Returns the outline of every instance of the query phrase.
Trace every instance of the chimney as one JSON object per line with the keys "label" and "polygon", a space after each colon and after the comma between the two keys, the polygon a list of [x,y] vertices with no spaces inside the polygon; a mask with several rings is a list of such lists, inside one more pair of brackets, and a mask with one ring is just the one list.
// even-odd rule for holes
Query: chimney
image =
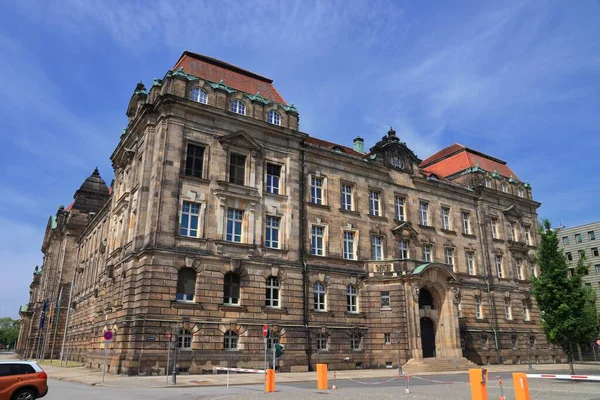
{"label": "chimney", "polygon": [[358,152],[364,154],[364,140],[362,137],[358,136],[353,140],[353,149]]}

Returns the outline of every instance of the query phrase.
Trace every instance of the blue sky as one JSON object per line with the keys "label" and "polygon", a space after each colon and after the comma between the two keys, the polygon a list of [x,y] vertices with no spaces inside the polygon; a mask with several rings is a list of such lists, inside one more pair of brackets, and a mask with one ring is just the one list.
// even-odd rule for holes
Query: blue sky
{"label": "blue sky", "polygon": [[392,126],[421,159],[456,141],[505,160],[521,179],[531,182],[535,199],[543,203],[539,215],[569,226],[600,220],[598,158],[600,141],[600,1],[445,2],[356,0],[346,1],[118,1],[67,0],[54,2],[0,0],[0,121],[0,315],[17,316],[18,305],[28,302],[28,288],[34,266],[41,263],[40,247],[47,220],[60,204],[68,205],[80,184],[97,166],[108,184],[112,178],[110,155],[126,122],[125,110],[136,83],[163,76],[185,49],[216,57],[272,78],[285,99],[299,108],[301,131],[326,139],[350,145],[355,135],[362,135],[369,147]]}

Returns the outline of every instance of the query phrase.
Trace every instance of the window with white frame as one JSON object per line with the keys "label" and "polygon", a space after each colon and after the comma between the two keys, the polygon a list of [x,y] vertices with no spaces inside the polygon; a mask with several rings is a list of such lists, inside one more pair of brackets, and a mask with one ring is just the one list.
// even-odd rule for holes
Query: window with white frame
{"label": "window with white frame", "polygon": [[516,259],[515,263],[517,275],[517,279],[520,280],[524,279],[523,278],[522,269],[522,262],[520,259]]}
{"label": "window with white frame", "polygon": [[408,241],[404,240],[400,240],[402,241],[399,241],[399,258],[402,259],[408,259],[409,257],[409,248]]}
{"label": "window with white frame", "polygon": [[326,335],[322,333],[318,333],[316,336],[316,347],[317,351],[326,351],[327,349],[327,337]]}
{"label": "window with white frame", "polygon": [[564,245],[566,246],[569,245],[569,238],[570,237],[566,236],[562,238],[563,244]]}
{"label": "window with white frame", "polygon": [[269,335],[267,342],[267,348],[268,350],[272,350],[274,346],[280,343],[280,339],[278,335],[275,333],[271,331],[270,330]]}
{"label": "window with white frame", "polygon": [[279,240],[280,222],[280,218],[272,216],[266,216],[265,243],[265,247],[278,249],[280,246]]}
{"label": "window with white frame", "polygon": [[481,297],[477,296],[474,297],[475,314],[475,318],[477,319],[481,319],[482,317],[482,312]]}
{"label": "window with white frame", "polygon": [[403,197],[397,196],[395,198],[395,212],[396,220],[401,221],[405,221],[406,219],[405,206],[405,200]]}
{"label": "window with white frame", "polygon": [[575,237],[576,243],[582,243],[582,236],[579,232],[578,234],[575,234]]}
{"label": "window with white frame", "polygon": [[357,313],[358,311],[358,289],[353,285],[348,285],[347,288],[347,312],[352,313]]}
{"label": "window with white frame", "polygon": [[242,232],[243,212],[242,210],[232,209],[231,208],[227,210],[226,241],[242,243]]}
{"label": "window with white frame", "polygon": [[390,299],[390,295],[389,291],[383,291],[381,292],[380,293],[380,298],[381,308],[390,308],[391,304]]}
{"label": "window with white frame", "polygon": [[524,321],[529,321],[530,319],[530,313],[529,306],[526,300],[523,300],[522,303],[522,307],[523,311]]}
{"label": "window with white frame", "polygon": [[446,264],[451,265],[454,272],[455,269],[454,262],[454,249],[452,248],[445,248],[445,258]]}
{"label": "window with white frame", "polygon": [[445,206],[441,207],[441,215],[442,229],[446,230],[450,230],[451,229],[450,220],[450,208],[448,207],[443,207]]}
{"label": "window with white frame", "polygon": [[269,276],[266,281],[266,286],[265,307],[279,307],[280,282],[279,278],[273,276]]}
{"label": "window with white frame", "polygon": [[325,286],[322,282],[315,282],[313,285],[313,309],[317,311],[325,311],[326,307],[325,300],[326,291]]}
{"label": "window with white frame", "polygon": [[191,98],[192,100],[203,104],[207,104],[207,92],[203,89],[198,87],[194,87],[191,91]]}
{"label": "window with white frame", "polygon": [[353,185],[343,184],[341,186],[341,209],[344,210],[353,210]]}
{"label": "window with white frame", "polygon": [[322,256],[324,255],[324,235],[325,227],[317,225],[313,225],[311,231],[311,255]]}
{"label": "window with white frame", "polygon": [[428,224],[428,203],[426,202],[421,201],[420,203],[419,201],[419,223],[422,225],[427,226]]}
{"label": "window with white frame", "polygon": [[423,256],[423,260],[427,262],[431,262],[432,260],[432,245],[428,244],[424,244],[422,247]]}
{"label": "window with white frame", "polygon": [[188,350],[192,348],[192,333],[188,330],[184,329],[183,328],[177,336],[177,348],[178,348],[182,350]]}
{"label": "window with white frame", "polygon": [[244,115],[246,114],[246,109],[245,105],[242,101],[235,99],[231,101],[231,111],[237,114]]}
{"label": "window with white frame", "polygon": [[460,300],[456,303],[457,316],[460,318],[463,316],[462,313],[462,304]]}
{"label": "window with white frame", "polygon": [[498,222],[497,218],[491,218],[491,226],[492,238],[497,239],[499,238],[498,226]]}
{"label": "window with white frame", "polygon": [[524,192],[523,188],[518,187],[520,188],[517,189],[517,193],[518,197],[523,198],[524,196]]}
{"label": "window with white frame", "polygon": [[514,222],[510,222],[509,220],[509,240],[514,241],[518,240],[517,239],[516,232],[516,227]]}
{"label": "window with white frame", "polygon": [[489,178],[485,178],[485,187],[490,188],[492,187],[492,182]]}
{"label": "window with white frame", "polygon": [[375,260],[382,260],[383,258],[383,237],[379,235],[371,235],[371,241],[372,259]]}
{"label": "window with white frame", "polygon": [[176,297],[176,301],[191,302],[194,300],[196,281],[196,271],[192,268],[182,268],[178,273],[177,290]]}
{"label": "window with white frame", "polygon": [[228,305],[239,305],[240,295],[240,275],[233,272],[229,272],[224,275],[224,279],[223,294],[224,292],[223,300],[223,304]]}
{"label": "window with white frame", "polygon": [[197,203],[183,202],[181,215],[180,230],[180,235],[190,237],[199,237],[199,221],[200,211],[201,205]]}
{"label": "window with white frame", "polygon": [[475,275],[476,273],[474,257],[474,252],[468,251],[464,254],[466,254],[466,258],[468,274],[471,275]]}
{"label": "window with white frame", "polygon": [[323,204],[323,178],[312,176],[311,177],[311,203],[320,205]]}
{"label": "window with white frame", "polygon": [[496,273],[498,278],[502,278],[503,276],[503,268],[502,264],[503,258],[501,255],[495,255],[495,259]]}
{"label": "window with white frame", "polygon": [[268,123],[275,125],[280,126],[280,114],[273,110],[270,110],[267,115],[267,119]]}
{"label": "window with white frame", "polygon": [[595,240],[595,231],[588,231],[588,239],[591,241]]}
{"label": "window with white frame", "polygon": [[361,338],[357,333],[353,333],[350,338],[350,344],[351,350],[355,350],[354,351],[360,350]]}
{"label": "window with white frame", "polygon": [[238,350],[238,339],[239,337],[237,333],[233,331],[229,330],[225,332],[224,337],[224,350],[229,351],[233,351]]}
{"label": "window with white frame", "polygon": [[508,193],[508,185],[506,183],[502,183],[501,187],[502,191],[502,192],[507,193]]}
{"label": "window with white frame", "polygon": [[391,344],[391,333],[384,333],[384,344],[389,345]]}
{"label": "window with white frame", "polygon": [[530,262],[526,260],[525,262],[529,267],[530,278],[533,277],[537,277],[537,270],[535,264]]}
{"label": "window with white frame", "polygon": [[463,232],[465,234],[471,234],[470,219],[470,213],[468,212],[462,212]]}
{"label": "window with white frame", "polygon": [[281,166],[275,164],[267,163],[266,168],[266,192],[274,194],[280,194]]}
{"label": "window with white frame", "polygon": [[376,216],[381,216],[380,203],[380,199],[381,193],[377,191],[370,191],[369,195],[370,213],[371,215]]}
{"label": "window with white frame", "polygon": [[504,299],[504,305],[505,317],[507,320],[511,320],[512,318],[512,310],[511,306],[510,301],[509,299]]}
{"label": "window with white frame", "polygon": [[356,259],[355,248],[355,232],[351,231],[343,231],[343,258],[345,259],[352,260]]}
{"label": "window with white frame", "polygon": [[526,226],[524,227],[526,244],[528,245],[532,245],[531,236],[531,228],[530,226]]}

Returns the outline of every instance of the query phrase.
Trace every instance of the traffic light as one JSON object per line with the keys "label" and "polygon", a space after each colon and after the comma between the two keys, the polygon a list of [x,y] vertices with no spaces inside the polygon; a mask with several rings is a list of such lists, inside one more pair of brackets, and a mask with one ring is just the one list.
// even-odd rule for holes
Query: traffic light
{"label": "traffic light", "polygon": [[277,357],[281,357],[284,351],[284,347],[281,345],[280,344],[276,344],[275,347],[275,356]]}

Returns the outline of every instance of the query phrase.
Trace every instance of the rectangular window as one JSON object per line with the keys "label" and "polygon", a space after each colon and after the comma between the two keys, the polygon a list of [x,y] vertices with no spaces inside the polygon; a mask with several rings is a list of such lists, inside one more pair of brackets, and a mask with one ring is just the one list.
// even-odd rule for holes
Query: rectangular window
{"label": "rectangular window", "polygon": [[280,221],[280,217],[266,216],[265,246],[266,247],[278,249],[279,247],[279,239]]}
{"label": "rectangular window", "polygon": [[597,247],[593,247],[592,249],[591,247],[591,252],[593,257],[597,257],[599,256],[599,252]]}
{"label": "rectangular window", "polygon": [[470,213],[468,212],[462,212],[463,229],[463,233],[466,234],[471,234],[470,221]]}
{"label": "rectangular window", "polygon": [[419,206],[419,223],[422,225],[427,226],[428,224],[428,203],[420,201]]}
{"label": "rectangular window", "polygon": [[512,318],[512,312],[510,302],[509,300],[505,299],[504,302],[505,317],[507,320],[511,320]]}
{"label": "rectangular window", "polygon": [[317,338],[317,350],[322,351],[326,351],[327,349],[327,336],[326,338],[323,334],[319,334],[319,335]]}
{"label": "rectangular window", "polygon": [[482,313],[481,298],[477,296],[474,298],[475,312],[475,318],[477,319],[481,319],[482,317]]}
{"label": "rectangular window", "polygon": [[495,258],[495,263],[497,276],[498,278],[502,278],[503,276],[503,270],[502,265],[503,257],[499,255],[496,255]]}
{"label": "rectangular window", "polygon": [[198,237],[199,218],[200,210],[200,204],[187,202],[183,202],[181,217],[180,231],[180,235],[184,236],[193,237]]}
{"label": "rectangular window", "polygon": [[535,264],[528,262],[530,261],[525,261],[525,264],[529,266],[530,276],[531,277],[537,277],[537,272]]}
{"label": "rectangular window", "polygon": [[571,252],[566,252],[565,254],[568,261],[572,261],[573,259]]}
{"label": "rectangular window", "polygon": [[382,260],[383,258],[383,237],[378,235],[372,235],[371,238],[372,260]]}
{"label": "rectangular window", "polygon": [[399,258],[402,259],[408,259],[409,257],[409,252],[408,241],[404,240],[401,240],[399,243]]}
{"label": "rectangular window", "polygon": [[351,185],[343,184],[341,186],[341,209],[344,210],[353,210],[353,188]]}
{"label": "rectangular window", "polygon": [[353,334],[350,339],[350,344],[351,350],[360,350],[360,343],[361,341],[360,336],[356,335],[358,334]]}
{"label": "rectangular window", "polygon": [[517,274],[517,278],[518,280],[522,280],[523,278],[522,273],[522,269],[521,260],[517,259],[515,262],[515,265]]}
{"label": "rectangular window", "polygon": [[595,240],[595,232],[593,231],[589,231],[588,233],[588,237],[590,241]]}
{"label": "rectangular window", "polygon": [[596,264],[595,267],[596,274],[600,275],[600,264]]}
{"label": "rectangular window", "polygon": [[396,197],[395,200],[395,207],[396,219],[399,221],[405,221],[406,217],[404,205],[404,198],[400,197]]}
{"label": "rectangular window", "polygon": [[582,235],[580,234],[575,234],[575,237],[576,243],[582,243]]}
{"label": "rectangular window", "polygon": [[232,242],[241,242],[242,232],[242,227],[243,211],[235,209],[228,209],[227,220],[227,229],[226,240]]}
{"label": "rectangular window", "polygon": [[441,209],[442,225],[442,229],[446,230],[450,230],[451,229],[450,224],[450,208],[448,207],[442,207]]}
{"label": "rectangular window", "polygon": [[563,243],[564,246],[569,245],[569,240],[568,235],[567,237],[563,237],[562,239]]}
{"label": "rectangular window", "polygon": [[530,320],[530,316],[529,309],[528,305],[526,301],[523,301],[522,303],[524,319],[525,321],[529,321]]}
{"label": "rectangular window", "polygon": [[230,155],[230,171],[229,182],[234,184],[241,185],[245,185],[245,174],[246,156],[238,154],[232,153]]}
{"label": "rectangular window", "polygon": [[432,246],[427,244],[426,244],[422,246],[423,254],[423,260],[427,262],[431,262],[432,260]]}
{"label": "rectangular window", "polygon": [[578,252],[579,256],[580,259],[585,258],[585,250],[581,249],[583,250],[579,250]]}
{"label": "rectangular window", "polygon": [[474,262],[474,253],[472,252],[466,252],[466,258],[468,271],[469,275],[474,275],[476,274]]}
{"label": "rectangular window", "polygon": [[344,231],[343,234],[343,257],[344,259],[353,260],[355,259],[354,240],[354,232],[352,231]]}
{"label": "rectangular window", "polygon": [[323,189],[323,180],[322,178],[314,177],[315,176],[311,177],[311,201],[313,204],[317,204],[319,205],[323,204],[323,199],[322,195]]}
{"label": "rectangular window", "polygon": [[525,237],[527,246],[528,245],[532,245],[531,236],[531,227],[527,226],[524,227],[525,233]]}
{"label": "rectangular window", "polygon": [[388,345],[391,344],[391,333],[384,333],[384,344]]}
{"label": "rectangular window", "polygon": [[390,296],[389,291],[382,291],[380,294],[381,304],[381,308],[390,308],[391,305],[390,300]]}
{"label": "rectangular window", "polygon": [[457,316],[460,318],[462,318],[463,317],[462,312],[462,304],[459,299],[459,301],[460,302],[456,303],[457,312]]}
{"label": "rectangular window", "polygon": [[324,256],[324,226],[319,226],[313,225],[311,233],[311,255]]}
{"label": "rectangular window", "polygon": [[491,224],[492,238],[497,239],[499,238],[498,225],[498,221],[496,218],[492,218],[491,220]]}
{"label": "rectangular window", "polygon": [[274,194],[280,194],[281,166],[273,164],[267,163],[266,182],[266,192]]}
{"label": "rectangular window", "polygon": [[374,191],[370,191],[369,195],[370,203],[370,214],[374,216],[381,216],[380,209],[380,192]]}
{"label": "rectangular window", "polygon": [[187,150],[185,168],[185,176],[192,176],[202,178],[204,158],[204,153],[205,149],[204,147],[188,144],[187,146]]}
{"label": "rectangular window", "polygon": [[445,248],[445,260],[446,264],[451,265],[453,270],[454,270],[454,249],[450,248]]}
{"label": "rectangular window", "polygon": [[516,230],[515,225],[513,222],[509,222],[509,240],[514,241],[516,241]]}

